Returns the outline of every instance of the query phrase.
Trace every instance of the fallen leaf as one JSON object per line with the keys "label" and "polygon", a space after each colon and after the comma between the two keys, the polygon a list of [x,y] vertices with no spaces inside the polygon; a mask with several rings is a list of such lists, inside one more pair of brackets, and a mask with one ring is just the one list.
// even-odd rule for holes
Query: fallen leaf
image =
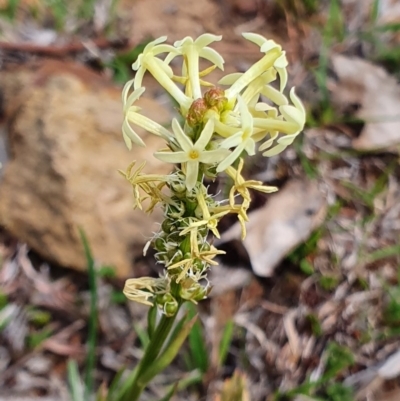
{"label": "fallen leaf", "polygon": [[333,102],[341,108],[345,109],[351,106],[359,107],[354,116],[366,121],[359,137],[353,141],[353,147],[358,150],[390,149],[393,145],[400,145],[400,88],[395,78],[391,76],[382,68],[360,59],[347,57],[335,54],[332,58],[333,67],[339,79],[338,83],[333,85]]}

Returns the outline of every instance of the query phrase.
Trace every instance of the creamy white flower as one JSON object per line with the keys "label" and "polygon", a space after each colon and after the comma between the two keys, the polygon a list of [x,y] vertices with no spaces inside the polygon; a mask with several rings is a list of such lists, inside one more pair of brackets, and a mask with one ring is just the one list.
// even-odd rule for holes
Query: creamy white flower
{"label": "creamy white flower", "polygon": [[220,144],[221,148],[225,148],[229,149],[235,147],[232,153],[219,164],[217,168],[217,172],[223,171],[233,163],[240,155],[245,150],[250,155],[255,155],[255,142],[252,137],[253,133],[253,118],[246,105],[240,95],[238,95],[238,105],[240,113],[241,123],[240,130],[233,135],[223,140]]}
{"label": "creamy white flower", "polygon": [[122,91],[122,98],[124,117],[122,128],[123,137],[126,145],[130,150],[132,146],[132,142],[140,146],[145,147],[145,143],[135,131],[130,124],[132,123],[141,127],[152,134],[159,136],[168,141],[172,136],[170,132],[159,124],[147,117],[140,114],[140,107],[133,105],[140,97],[144,93],[145,89],[144,87],[138,88],[129,94],[129,93],[135,80],[132,80],[127,82]]}
{"label": "creamy white flower", "polygon": [[[291,144],[304,127],[306,117],[306,113],[302,103],[295,93],[295,88],[292,88],[290,92],[290,98],[293,104],[294,105],[284,105],[279,107],[279,110],[285,120],[265,119],[264,123],[258,119],[254,119],[256,124],[272,131],[270,139],[263,143],[259,148],[260,152],[266,149],[270,149],[262,154],[267,157],[273,156],[283,151],[287,146]],[[270,148],[275,140],[278,136],[279,132],[282,132],[288,134],[281,137],[276,140],[277,144],[274,147]]]}
{"label": "creamy white flower", "polygon": [[132,128],[129,123],[127,116],[127,110],[131,109],[132,111],[136,112],[140,110],[140,108],[136,106],[133,106],[133,103],[137,101],[144,92],[146,88],[139,88],[135,90],[128,96],[129,90],[132,88],[133,80],[127,82],[123,89],[122,93],[122,97],[124,117],[122,128],[123,138],[125,143],[129,150],[132,148],[132,142],[140,146],[145,147],[145,143],[143,141],[139,136]]}
{"label": "creamy white flower", "polygon": [[279,69],[284,63],[281,57],[285,55],[282,51],[281,47],[272,40],[267,40],[261,35],[250,33],[242,33],[243,37],[252,42],[260,46],[260,51],[265,53],[261,60],[260,60],[254,64],[233,83],[232,86],[225,91],[227,98],[232,101],[235,97],[255,79],[264,73],[274,65],[279,58],[280,60],[278,67]]}
{"label": "creamy white flower", "polygon": [[[282,51],[281,55],[277,58],[273,65],[277,71],[279,75],[280,79],[280,91],[282,92],[286,86],[287,82],[287,72],[286,67],[288,66],[288,62],[286,56],[286,52]],[[268,40],[261,35],[252,33],[247,33],[245,38],[260,46],[260,51],[266,53],[272,49],[276,48],[277,44],[272,40]]]}
{"label": "creamy white flower", "polygon": [[133,70],[137,71],[134,80],[134,88],[138,89],[142,84],[144,74],[148,70],[153,76],[181,106],[185,111],[189,108],[192,101],[193,100],[186,96],[172,80],[173,72],[170,66],[156,56],[162,53],[177,53],[177,49],[171,45],[161,44],[168,38],[164,36],[147,44],[143,52],[132,66]]}
{"label": "creamy white flower", "polygon": [[[222,40],[222,36],[218,36],[210,34],[203,34],[193,41],[192,37],[186,37],[182,40],[174,43],[176,49],[184,58],[182,72],[184,76],[187,75],[189,80],[190,88],[189,92],[194,100],[201,98],[200,76],[199,69],[199,59],[203,58],[209,61],[222,70],[223,68],[224,61],[221,55],[213,49],[207,46],[211,43]],[[167,57],[165,61],[168,65],[173,58],[177,56],[177,53],[170,53]]]}
{"label": "creamy white flower", "polygon": [[161,151],[154,154],[157,159],[170,163],[182,163],[186,174],[186,186],[189,191],[193,189],[197,181],[200,163],[209,164],[214,164],[220,161],[230,153],[227,149],[206,150],[214,131],[214,125],[213,120],[209,120],[202,131],[196,143],[193,143],[192,141],[184,132],[176,119],[174,119],[172,123],[172,128],[181,149],[182,150],[173,152],[167,151]]}

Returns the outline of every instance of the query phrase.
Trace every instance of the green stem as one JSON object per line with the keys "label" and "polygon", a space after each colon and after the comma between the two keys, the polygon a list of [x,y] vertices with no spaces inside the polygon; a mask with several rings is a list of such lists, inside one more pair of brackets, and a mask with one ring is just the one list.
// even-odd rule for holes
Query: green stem
{"label": "green stem", "polygon": [[[153,335],[151,340],[146,348],[145,353],[141,360],[135,369],[131,379],[127,380],[122,390],[123,396],[121,400],[124,401],[137,401],[147,384],[148,383],[142,383],[140,379],[143,373],[151,364],[157,363],[156,360],[166,341],[173,327],[177,313],[173,317],[168,317],[163,314],[154,334]],[[179,311],[180,304],[178,308]]]}

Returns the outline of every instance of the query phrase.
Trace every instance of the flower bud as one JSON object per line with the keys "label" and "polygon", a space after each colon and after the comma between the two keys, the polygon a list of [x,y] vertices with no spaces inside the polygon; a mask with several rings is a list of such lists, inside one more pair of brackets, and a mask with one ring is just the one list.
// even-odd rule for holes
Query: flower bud
{"label": "flower bud", "polygon": [[183,255],[181,250],[177,250],[173,249],[174,250],[170,250],[167,254],[169,259],[168,265],[172,265],[182,260],[183,259]]}
{"label": "flower bud", "polygon": [[175,230],[175,226],[173,221],[170,219],[166,218],[163,222],[161,226],[163,232],[168,234]]}
{"label": "flower bud", "polygon": [[185,181],[175,181],[177,182],[172,182],[170,186],[171,188],[175,193],[176,194],[181,195],[185,195],[186,191],[186,186],[184,182]]}
{"label": "flower bud", "polygon": [[178,303],[174,297],[169,293],[157,296],[156,299],[157,306],[160,308],[167,317],[171,317],[174,316],[178,309]]}
{"label": "flower bud", "polygon": [[179,294],[183,299],[196,302],[202,300],[207,297],[208,293],[209,293],[209,289],[202,286],[197,282],[190,278],[186,278],[186,279],[182,281],[181,286],[179,293]]}
{"label": "flower bud", "polygon": [[204,93],[204,98],[205,103],[207,106],[207,108],[212,108],[216,110],[216,111],[220,113],[224,108],[227,102],[227,98],[225,96],[225,91],[220,88],[213,88]]}
{"label": "flower bud", "polygon": [[203,122],[204,117],[206,112],[207,112],[207,106],[204,100],[204,99],[199,98],[201,99],[194,100],[188,111],[187,120],[189,127],[193,127]]}
{"label": "flower bud", "polygon": [[176,205],[168,205],[167,208],[167,215],[171,218],[177,219],[181,217],[182,217],[185,212],[185,206],[183,202],[178,202],[180,203],[175,206]]}
{"label": "flower bud", "polygon": [[166,250],[166,248],[165,239],[161,237],[157,237],[154,242],[154,247],[157,251],[161,252],[165,252]]}

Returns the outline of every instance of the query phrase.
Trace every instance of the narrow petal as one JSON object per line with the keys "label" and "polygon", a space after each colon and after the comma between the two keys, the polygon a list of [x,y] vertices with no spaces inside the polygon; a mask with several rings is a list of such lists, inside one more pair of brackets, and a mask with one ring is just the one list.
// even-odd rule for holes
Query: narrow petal
{"label": "narrow petal", "polygon": [[171,45],[166,44],[162,44],[162,45],[155,46],[152,50],[153,55],[155,56],[162,53],[170,53],[179,54],[179,52],[176,48]]}
{"label": "narrow petal", "polygon": [[278,72],[280,80],[280,91],[283,92],[283,91],[286,86],[288,78],[288,76],[286,68],[277,68],[276,66],[276,69]]}
{"label": "narrow petal", "polygon": [[209,142],[211,138],[214,131],[214,123],[213,119],[209,119],[204,127],[199,138],[195,143],[195,147],[197,150],[201,150],[205,149]]}
{"label": "narrow petal", "polygon": [[277,140],[278,144],[274,147],[267,151],[263,153],[263,156],[270,157],[282,152],[284,150],[285,150],[288,145],[292,144],[295,139],[299,133],[298,131],[297,133],[290,135],[286,135],[282,137]]}
{"label": "narrow petal", "polygon": [[277,137],[278,136],[278,132],[275,132],[274,135],[271,135],[271,138],[266,141],[261,145],[260,145],[258,150],[261,151],[265,150],[271,147],[274,141]]}
{"label": "narrow petal", "polygon": [[131,66],[134,71],[136,71],[140,68],[142,64],[143,58],[144,57],[143,54],[140,54],[136,60],[132,65],[133,66]]}
{"label": "narrow petal", "polygon": [[159,68],[164,71],[166,75],[170,78],[174,75],[173,72],[172,68],[162,60],[158,58],[154,57],[152,60],[152,62],[156,63]]}
{"label": "narrow petal", "polygon": [[142,83],[144,75],[146,71],[146,69],[145,68],[141,66],[138,70],[135,75],[134,82],[134,89],[136,90],[142,87]]}
{"label": "narrow petal", "polygon": [[[125,136],[131,140],[133,142],[138,145],[142,147],[146,146],[142,139],[139,136],[132,128],[129,123],[126,117],[123,122],[122,129],[124,137],[125,139]],[[131,146],[127,145],[130,150]],[[126,139],[125,142],[127,143]]]}
{"label": "narrow petal", "polygon": [[285,144],[287,146],[293,143],[293,142],[296,138],[298,136],[299,132],[291,135],[287,135],[283,136],[276,141],[281,144]]}
{"label": "narrow petal", "polygon": [[164,63],[168,65],[170,64],[173,59],[179,55],[181,54],[177,53],[172,53],[172,52],[168,54],[164,60]]}
{"label": "narrow petal", "polygon": [[249,156],[253,156],[255,153],[255,143],[253,139],[251,137],[246,143],[244,148],[248,154]]}
{"label": "narrow petal", "polygon": [[127,81],[123,88],[121,95],[123,104],[125,105],[128,95],[129,92],[133,84],[134,80],[134,79]]}
{"label": "narrow petal", "polygon": [[282,49],[280,45],[278,45],[275,41],[271,40],[266,40],[264,44],[261,46],[260,51],[266,53],[274,49],[278,49],[280,50]]}
{"label": "narrow petal", "polygon": [[132,143],[131,139],[127,136],[124,130],[122,130],[123,137],[126,147],[127,145],[128,150],[131,150],[132,148]]}
{"label": "narrow petal", "polygon": [[223,171],[233,163],[240,155],[243,150],[243,146],[239,146],[228,156],[218,165],[216,170],[217,172],[221,172]]}
{"label": "narrow petal", "polygon": [[184,152],[155,152],[154,155],[156,158],[160,160],[168,163],[172,163],[176,164],[177,163],[182,163],[186,162],[188,158],[186,153]]}
{"label": "narrow petal", "polygon": [[[270,118],[254,118],[254,127],[276,131],[285,132],[283,133],[291,134],[297,131],[298,129],[298,124],[281,120]],[[286,106],[282,106],[280,107],[284,107]]]}
{"label": "narrow petal", "polygon": [[165,42],[167,40],[167,36],[165,35],[164,35],[147,44],[143,52],[144,53],[148,50],[150,50],[155,46],[160,44],[161,43]]}
{"label": "narrow petal", "polygon": [[232,73],[225,76],[218,81],[218,84],[223,85],[231,85],[237,81],[243,74],[244,73]]}
{"label": "narrow petal", "polygon": [[193,144],[191,140],[184,132],[179,123],[177,119],[174,118],[172,122],[172,128],[178,142],[181,147],[185,152],[189,152],[193,148]]}
{"label": "narrow petal", "polygon": [[242,128],[238,127],[234,127],[223,123],[216,119],[214,119],[214,129],[217,134],[225,138],[227,138],[236,134]]}
{"label": "narrow petal", "polygon": [[177,41],[174,42],[174,46],[178,48],[183,46],[192,44],[194,43],[192,38],[188,36],[181,40]]}
{"label": "narrow petal", "polygon": [[242,139],[243,132],[241,131],[240,131],[235,134],[225,139],[220,143],[220,147],[223,148],[228,149],[236,146],[241,143]]}
{"label": "narrow petal", "polygon": [[130,112],[128,111],[126,115],[126,119],[135,124],[141,127],[147,131],[155,135],[159,136],[168,141],[172,136],[170,132],[162,126],[151,119],[138,113],[134,112]]}
{"label": "narrow petal", "polygon": [[[136,102],[145,91],[145,87],[141,87],[132,92],[128,97],[125,102],[123,111],[125,112],[129,110],[133,104],[135,102]],[[135,111],[137,111],[141,109],[139,107],[135,107]]]}
{"label": "narrow petal", "polygon": [[204,48],[200,50],[199,54],[202,58],[206,59],[217,66],[219,69],[224,70],[224,60],[223,58],[218,52],[211,48]]}
{"label": "narrow petal", "polygon": [[207,33],[200,35],[194,42],[197,47],[202,48],[203,48],[216,41],[220,41],[222,39],[222,35],[215,35]]}
{"label": "narrow petal", "polygon": [[201,154],[199,158],[199,161],[206,164],[213,164],[222,160],[230,154],[230,151],[226,149],[215,149],[217,150],[206,151]]}
{"label": "narrow petal", "polygon": [[266,85],[261,89],[261,93],[266,97],[272,101],[274,103],[279,106],[285,105],[289,104],[287,99],[281,92],[274,88],[268,85]]}
{"label": "narrow petal", "polygon": [[279,144],[269,150],[261,154],[266,157],[271,157],[276,155],[282,152],[288,146],[283,144]]}
{"label": "narrow petal", "polygon": [[276,48],[267,53],[258,61],[249,68],[231,87],[227,89],[225,93],[229,100],[236,97],[241,91],[255,79],[261,75],[274,65],[275,61],[280,55],[280,49]]}
{"label": "narrow petal", "polygon": [[252,130],[253,126],[253,118],[247,106],[240,95],[239,94],[237,99],[240,112],[241,116],[242,127],[243,131]]}
{"label": "narrow petal", "polygon": [[188,190],[191,191],[194,187],[197,181],[198,176],[199,164],[197,161],[189,161],[187,162],[186,171],[186,185]]}
{"label": "narrow petal", "polygon": [[279,106],[279,110],[284,117],[286,121],[297,124],[300,130],[302,128],[305,122],[305,115],[299,110],[295,107],[290,105]]}
{"label": "narrow petal", "polygon": [[293,87],[290,92],[290,98],[295,107],[300,110],[303,115],[306,116],[306,111],[303,104],[299,98],[297,96],[295,92],[295,87]]}
{"label": "narrow petal", "polygon": [[254,43],[260,47],[266,42],[267,42],[267,39],[261,35],[260,34],[250,33],[242,33],[242,35],[245,39],[250,41]]}

